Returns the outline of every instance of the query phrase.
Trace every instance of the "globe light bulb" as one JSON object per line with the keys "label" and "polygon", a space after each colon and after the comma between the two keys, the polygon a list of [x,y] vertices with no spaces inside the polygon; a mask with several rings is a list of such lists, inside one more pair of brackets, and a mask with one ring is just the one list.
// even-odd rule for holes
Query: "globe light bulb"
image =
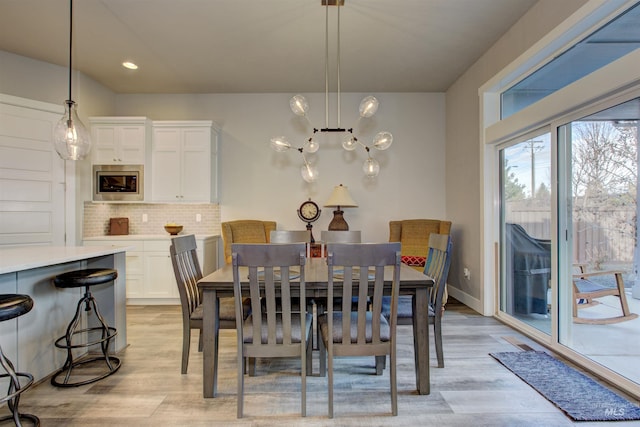
{"label": "globe light bulb", "polygon": [[65,103],[65,113],[55,126],[53,137],[55,150],[62,159],[67,160],[82,160],[90,153],[91,147],[91,142],[89,133],[77,115],[76,102],[68,100]]}
{"label": "globe light bulb", "polygon": [[393,137],[391,133],[386,131],[379,132],[374,138],[373,143],[374,147],[379,150],[384,150],[388,149],[391,145],[393,141]]}
{"label": "globe light bulb", "polygon": [[293,113],[299,116],[306,116],[309,106],[307,101],[305,97],[301,95],[297,94],[290,99],[290,107]]}
{"label": "globe light bulb", "polygon": [[270,144],[272,148],[273,149],[278,152],[282,152],[286,151],[291,148],[291,146],[286,137],[282,136],[278,136],[271,138],[270,143]]}
{"label": "globe light bulb", "polygon": [[359,109],[360,116],[364,118],[368,118],[374,115],[377,111],[379,104],[378,100],[373,96],[367,96],[362,100],[360,104]]}
{"label": "globe light bulb", "polygon": [[314,153],[318,151],[319,147],[319,143],[312,138],[309,138],[309,139],[305,145],[306,147],[305,151],[307,151],[309,153]]}
{"label": "globe light bulb", "polygon": [[302,177],[306,182],[311,183],[316,182],[318,178],[319,174],[317,168],[307,162],[301,166],[301,173]]}
{"label": "globe light bulb", "polygon": [[357,147],[357,143],[354,137],[352,136],[349,137],[343,141],[342,145],[344,149],[348,151],[352,151],[356,149]]}
{"label": "globe light bulb", "polygon": [[368,157],[365,161],[363,165],[363,170],[366,176],[370,178],[374,178],[375,177],[379,174],[380,166],[378,162],[374,159],[370,157]]}

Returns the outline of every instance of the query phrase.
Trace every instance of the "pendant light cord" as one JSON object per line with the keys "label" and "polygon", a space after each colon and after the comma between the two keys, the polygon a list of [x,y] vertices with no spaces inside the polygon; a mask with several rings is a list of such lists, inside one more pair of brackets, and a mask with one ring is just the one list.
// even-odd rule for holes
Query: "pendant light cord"
{"label": "pendant light cord", "polygon": [[329,128],[329,92],[328,59],[328,55],[329,47],[328,49],[329,38],[328,34],[329,26],[328,19],[329,21],[329,2],[327,2],[325,6],[325,128]]}
{"label": "pendant light cord", "polygon": [[[329,130],[329,33],[329,1],[327,1],[325,5],[325,84],[325,128]],[[337,9],[337,72],[337,118],[336,128],[340,130],[341,122],[341,94],[340,71],[340,5],[338,1],[336,5]]]}
{"label": "pendant light cord", "polygon": [[68,100],[72,102],[72,42],[73,20],[73,0],[70,0],[70,4],[69,37],[69,95]]}

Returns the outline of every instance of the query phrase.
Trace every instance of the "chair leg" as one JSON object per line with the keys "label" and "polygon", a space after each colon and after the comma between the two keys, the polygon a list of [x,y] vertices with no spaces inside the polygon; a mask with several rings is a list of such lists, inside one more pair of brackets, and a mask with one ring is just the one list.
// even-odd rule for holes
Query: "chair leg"
{"label": "chair leg", "polygon": [[375,356],[375,365],[376,375],[382,375],[386,364],[386,356]]}
{"label": "chair leg", "polygon": [[203,333],[201,327],[199,330],[199,338],[198,351],[201,352],[203,351]]}
{"label": "chair leg", "polygon": [[395,344],[391,347],[390,358],[390,386],[391,396],[392,416],[398,416],[397,391],[397,373],[396,369],[397,359]]}
{"label": "chair leg", "polygon": [[242,351],[240,348],[238,352],[237,367],[238,370],[237,375],[237,418],[243,418],[243,410],[244,388],[244,371],[245,359],[243,356]]}
{"label": "chair leg", "polygon": [[319,376],[322,377],[326,376],[327,368],[327,353],[326,348],[321,337],[319,335],[318,340],[319,365]]}
{"label": "chair leg", "polygon": [[443,344],[442,343],[442,332],[441,327],[442,321],[441,317],[436,316],[434,320],[434,333],[436,354],[437,356],[438,368],[444,368]]}
{"label": "chair leg", "polygon": [[328,353],[328,412],[328,418],[334,418],[333,397],[334,393],[333,386],[333,352],[331,348]]}
{"label": "chair leg", "polygon": [[190,347],[191,331],[190,327],[187,323],[183,322],[183,342],[182,357],[181,374],[187,374],[189,357]]}

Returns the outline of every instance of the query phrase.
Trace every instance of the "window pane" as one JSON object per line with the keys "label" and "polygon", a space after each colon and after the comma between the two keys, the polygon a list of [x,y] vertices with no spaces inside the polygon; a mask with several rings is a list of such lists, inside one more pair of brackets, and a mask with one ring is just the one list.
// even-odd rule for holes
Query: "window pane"
{"label": "window pane", "polygon": [[503,119],[515,113],[627,54],[640,47],[640,3],[635,6],[575,45],[520,82],[510,88],[501,94],[501,115]]}

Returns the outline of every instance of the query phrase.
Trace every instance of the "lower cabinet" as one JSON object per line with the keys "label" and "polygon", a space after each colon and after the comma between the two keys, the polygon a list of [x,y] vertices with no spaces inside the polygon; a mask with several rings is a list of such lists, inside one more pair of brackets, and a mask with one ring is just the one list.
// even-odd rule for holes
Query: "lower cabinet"
{"label": "lower cabinet", "polygon": [[[170,238],[153,238],[137,240],[132,240],[132,236],[120,239],[110,235],[108,239],[102,237],[88,238],[83,241],[84,246],[124,246],[128,248],[126,252],[126,292],[128,305],[148,305],[179,304],[179,295],[169,251],[170,243]],[[205,237],[196,237],[197,250],[199,262],[204,275],[208,274],[217,268],[217,258],[218,236],[207,236]]]}

